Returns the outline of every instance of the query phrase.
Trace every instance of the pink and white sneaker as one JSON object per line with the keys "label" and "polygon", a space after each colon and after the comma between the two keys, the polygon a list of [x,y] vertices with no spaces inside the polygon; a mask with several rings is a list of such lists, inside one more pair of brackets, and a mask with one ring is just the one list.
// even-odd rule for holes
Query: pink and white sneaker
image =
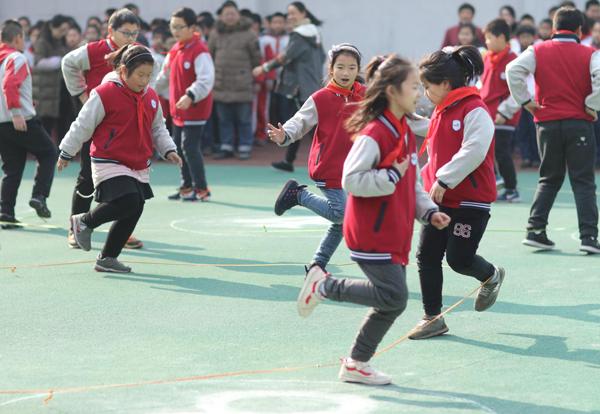
{"label": "pink and white sneaker", "polygon": [[309,270],[305,278],[304,283],[297,300],[297,306],[298,312],[301,317],[308,317],[317,305],[324,300],[324,298],[319,291],[320,286],[330,274],[323,271],[321,267],[317,265],[313,265]]}
{"label": "pink and white sneaker", "polygon": [[347,358],[343,358],[341,368],[338,376],[341,381],[355,383],[359,383],[369,385],[387,385],[392,383],[392,378],[388,375],[375,369],[367,362],[356,361],[349,357]]}

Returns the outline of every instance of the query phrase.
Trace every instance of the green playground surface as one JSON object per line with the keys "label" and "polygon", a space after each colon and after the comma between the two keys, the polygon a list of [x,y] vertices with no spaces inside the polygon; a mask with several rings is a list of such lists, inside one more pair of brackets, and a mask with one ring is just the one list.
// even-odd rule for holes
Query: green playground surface
{"label": "green playground surface", "polygon": [[[178,184],[178,168],[163,163],[154,165],[151,179],[156,198],[150,200],[134,234],[146,244],[142,250],[124,251],[120,259],[133,267],[134,274],[119,275],[94,272],[93,262],[106,236],[107,225],[94,232],[92,252],[68,249],[66,237],[71,194],[78,167],[74,164],[56,177],[49,204],[53,217],[44,223],[27,205],[35,165],[29,161],[20,192],[16,216],[27,225],[22,230],[0,230],[0,413],[142,413],[146,414],[221,413],[361,413],[500,413],[581,414],[600,413],[600,258],[580,253],[573,196],[566,181],[550,216],[549,237],[557,243],[558,251],[539,253],[520,245],[537,177],[533,171],[519,173],[523,203],[510,205],[496,204],[479,252],[493,263],[505,266],[508,272],[497,303],[488,312],[474,312],[472,296],[446,316],[449,334],[426,341],[404,341],[372,360],[374,366],[393,376],[393,386],[369,387],[338,382],[338,359],[347,353],[367,309],[352,305],[325,302],[306,320],[297,315],[295,301],[304,276],[303,265],[309,261],[328,224],[300,206],[277,218],[271,208],[282,184],[290,177],[307,182],[306,168],[289,175],[265,167],[232,165],[209,165],[207,171],[214,199],[208,203],[171,202],[166,197]],[[406,312],[401,315],[382,343],[382,348],[402,338],[423,315],[413,248],[408,273],[410,299]],[[444,305],[450,307],[477,288],[476,280],[445,270]],[[343,244],[337,251],[328,270],[337,276],[363,278]]]}

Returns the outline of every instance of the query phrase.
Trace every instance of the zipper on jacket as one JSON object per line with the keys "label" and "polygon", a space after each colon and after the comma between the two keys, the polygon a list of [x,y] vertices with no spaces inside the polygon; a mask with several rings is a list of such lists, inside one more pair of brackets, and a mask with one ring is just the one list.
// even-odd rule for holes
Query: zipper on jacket
{"label": "zipper on jacket", "polygon": [[387,207],[388,203],[387,201],[383,201],[381,205],[376,220],[374,227],[374,232],[378,232],[381,228]]}
{"label": "zipper on jacket", "polygon": [[110,133],[109,138],[105,144],[104,147],[104,149],[108,149],[109,146],[113,139],[115,138],[116,134],[116,129],[111,129]]}
{"label": "zipper on jacket", "polygon": [[473,175],[471,175],[473,174],[469,175],[469,179],[473,187],[476,188],[478,187],[477,183]]}

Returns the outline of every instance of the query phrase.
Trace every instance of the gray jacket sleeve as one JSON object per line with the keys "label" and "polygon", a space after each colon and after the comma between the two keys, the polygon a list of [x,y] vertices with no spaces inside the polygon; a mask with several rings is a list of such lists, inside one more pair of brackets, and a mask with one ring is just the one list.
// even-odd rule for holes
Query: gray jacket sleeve
{"label": "gray jacket sleeve", "polygon": [[464,121],[464,134],[461,147],[448,163],[438,169],[436,175],[437,179],[445,184],[451,189],[457,186],[483,162],[488,152],[492,142],[494,134],[494,124],[487,111],[482,107],[474,109],[465,116]]}
{"label": "gray jacket sleeve", "polygon": [[166,127],[161,105],[158,105],[158,109],[153,121],[152,126],[152,136],[154,147],[164,159],[169,152],[177,150],[176,146],[169,133]]}
{"label": "gray jacket sleeve", "polygon": [[422,137],[426,137],[430,123],[430,119],[419,115],[414,113],[407,117],[407,122],[413,133],[417,135]]}
{"label": "gray jacket sleeve", "polygon": [[385,169],[377,169],[376,167],[380,160],[380,151],[377,142],[369,136],[359,136],[355,141],[344,163],[342,179],[342,187],[348,192],[355,196],[362,197],[373,197],[389,195],[395,191],[396,185],[400,178],[399,172],[395,168]]}
{"label": "gray jacket sleeve", "polygon": [[420,178],[417,178],[415,188],[415,199],[416,203],[415,218],[423,224],[429,223],[432,214],[440,210],[438,207],[432,200],[428,193],[424,191]]}
{"label": "gray jacket sleeve", "polygon": [[98,94],[94,91],[92,91],[88,100],[83,106],[76,119],[71,125],[69,130],[61,142],[59,147],[61,151],[60,156],[63,159],[70,160],[80,151],[83,144],[90,140],[96,128],[105,117],[105,112],[102,101]]}
{"label": "gray jacket sleeve", "polygon": [[532,46],[531,46],[507,65],[506,73],[508,86],[512,96],[518,105],[523,105],[532,99],[527,86],[527,79],[530,74],[534,74],[536,69],[536,60],[534,50]]}
{"label": "gray jacket sleeve", "polygon": [[84,74],[84,71],[90,70],[90,65],[87,47],[87,45],[83,45],[64,56],[61,63],[61,67],[66,86],[69,92],[73,96],[78,96],[85,92],[87,86]]}
{"label": "gray jacket sleeve", "polygon": [[597,51],[593,53],[590,63],[590,71],[592,82],[592,93],[586,97],[585,101],[585,105],[590,108],[596,111],[600,111],[600,53]]}
{"label": "gray jacket sleeve", "polygon": [[511,95],[508,98],[501,102],[497,110],[498,113],[507,119],[512,119],[517,112],[522,108],[515,100]]}
{"label": "gray jacket sleeve", "polygon": [[285,132],[286,140],[279,146],[286,146],[303,138],[318,122],[318,114],[315,102],[311,96],[305,102],[298,112],[282,126]]}
{"label": "gray jacket sleeve", "polygon": [[167,55],[164,60],[160,71],[157,77],[153,88],[154,88],[156,92],[162,95],[169,87],[169,80],[170,70],[168,66],[169,60],[169,55]]}
{"label": "gray jacket sleeve", "polygon": [[196,57],[194,64],[196,79],[187,89],[186,92],[190,92],[194,97],[194,104],[206,98],[210,93],[214,86],[215,76],[215,70],[212,58],[209,53],[202,53]]}

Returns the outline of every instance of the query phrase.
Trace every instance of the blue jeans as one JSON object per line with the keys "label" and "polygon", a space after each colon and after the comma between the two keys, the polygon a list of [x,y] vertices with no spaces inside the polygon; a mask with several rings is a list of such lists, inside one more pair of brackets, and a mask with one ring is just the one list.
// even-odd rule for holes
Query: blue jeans
{"label": "blue jeans", "polygon": [[207,190],[207,184],[204,164],[201,147],[204,125],[197,125],[180,127],[173,125],[173,139],[177,147],[178,153],[182,160],[181,175],[181,188],[191,188],[203,190]]}
{"label": "blue jeans", "polygon": [[252,102],[230,103],[216,102],[216,106],[219,122],[219,130],[221,146],[221,151],[226,151],[233,152],[234,146],[234,135],[236,131],[239,139],[238,146],[238,151],[241,153],[251,152],[254,139],[252,127]]}
{"label": "blue jeans", "polygon": [[333,189],[319,188],[325,197],[319,196],[309,191],[305,190],[299,193],[299,204],[307,208],[322,217],[332,222],[313,257],[313,262],[317,263],[324,268],[329,262],[335,251],[343,239],[343,221],[347,196],[343,189]]}

